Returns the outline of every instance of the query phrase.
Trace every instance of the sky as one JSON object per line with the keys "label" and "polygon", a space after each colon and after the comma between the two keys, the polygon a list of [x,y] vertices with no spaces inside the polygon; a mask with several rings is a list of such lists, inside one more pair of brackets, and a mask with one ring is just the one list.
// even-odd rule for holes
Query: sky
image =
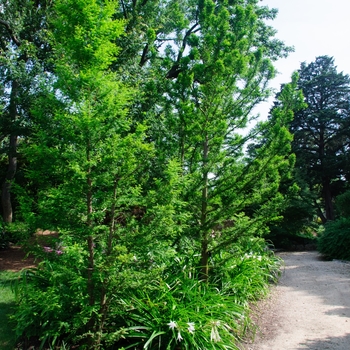
{"label": "sky", "polygon": [[[289,46],[294,46],[295,52],[291,53],[288,58],[277,61],[275,66],[280,73],[270,84],[270,86],[279,90],[280,84],[289,82],[293,71],[297,70],[302,62],[312,63],[316,57],[326,55],[334,57],[335,64],[338,68],[338,72],[343,72],[350,75],[350,0],[261,0],[260,5],[272,8],[277,8],[279,12],[276,19],[268,23],[278,31],[275,37],[285,42]],[[265,119],[273,100],[273,97],[269,102],[262,105],[257,108],[257,112]]]}

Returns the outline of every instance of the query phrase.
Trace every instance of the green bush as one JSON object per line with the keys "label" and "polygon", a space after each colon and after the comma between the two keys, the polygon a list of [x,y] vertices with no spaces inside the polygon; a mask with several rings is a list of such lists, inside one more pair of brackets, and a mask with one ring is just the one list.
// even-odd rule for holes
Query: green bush
{"label": "green bush", "polygon": [[325,230],[319,238],[318,243],[318,249],[321,254],[330,259],[331,258],[346,260],[350,260],[350,217],[344,217],[334,221],[328,222],[325,226]]}
{"label": "green bush", "polygon": [[4,250],[8,248],[9,246],[9,238],[6,232],[0,226],[0,250]]}
{"label": "green bush", "polygon": [[336,213],[342,217],[350,217],[350,208],[348,204],[349,204],[350,200],[350,191],[346,191],[346,192],[342,194],[337,196],[335,201]]}
{"label": "green bush", "polygon": [[[170,277],[167,281],[153,282],[153,290],[148,291],[138,290],[122,299],[128,307],[125,311],[123,317],[124,326],[120,324],[119,329],[124,329],[124,335],[125,341],[120,342],[125,348],[153,350],[160,349],[192,349],[197,350],[208,349],[238,349],[236,345],[238,339],[244,332],[247,320],[247,310],[235,302],[234,297],[223,294],[216,288],[188,275],[188,271],[183,271],[183,276]],[[118,324],[120,318],[116,315],[113,324]]]}
{"label": "green bush", "polygon": [[[237,349],[236,343],[244,334],[249,324],[249,303],[267,293],[269,282],[277,277],[281,261],[272,254],[262,239],[248,238],[234,246],[231,251],[213,257],[209,282],[200,281],[197,257],[176,258],[168,256],[166,267],[159,270],[159,262],[152,256],[152,265],[124,254],[121,249],[108,274],[108,309],[105,314],[101,313],[98,288],[103,288],[103,275],[96,275],[96,304],[90,305],[87,291],[86,252],[83,246],[72,242],[61,247],[43,247],[39,268],[22,273],[22,280],[16,287],[18,307],[13,319],[17,322],[16,330],[19,337],[29,345],[38,344],[55,347],[65,344],[67,349],[73,345],[83,349],[91,349],[86,342],[89,336],[100,338],[100,349],[144,349],[148,350],[163,349]],[[97,313],[105,316],[100,321],[101,329],[89,326],[90,318]],[[99,261],[99,248],[96,244],[96,260]],[[142,266],[147,267],[143,275]]]}
{"label": "green bush", "polygon": [[9,237],[9,241],[13,243],[21,243],[25,241],[33,235],[34,231],[30,229],[29,225],[24,222],[12,222],[14,223],[10,223],[5,226],[6,233]]}

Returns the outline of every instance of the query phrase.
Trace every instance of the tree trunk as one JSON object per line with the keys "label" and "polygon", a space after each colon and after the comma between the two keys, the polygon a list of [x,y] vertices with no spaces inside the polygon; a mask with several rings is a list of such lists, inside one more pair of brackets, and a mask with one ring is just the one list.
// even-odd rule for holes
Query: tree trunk
{"label": "tree trunk", "polygon": [[16,154],[17,142],[17,136],[10,136],[10,149],[8,157],[8,168],[6,176],[2,186],[2,192],[1,196],[2,208],[3,221],[6,223],[11,223],[13,219],[13,212],[11,196],[11,189],[13,180],[14,180],[17,168],[17,158]]}
{"label": "tree trunk", "polygon": [[334,220],[334,215],[333,200],[330,185],[330,181],[327,179],[323,181],[323,194],[325,205],[325,214],[327,221],[330,220]]}
{"label": "tree trunk", "polygon": [[203,143],[203,181],[202,194],[201,217],[201,279],[207,282],[209,271],[208,262],[209,258],[208,247],[208,230],[206,226],[207,222],[207,214],[208,192],[208,172],[207,167],[209,148],[207,134]]}
{"label": "tree trunk", "polygon": [[10,136],[8,152],[8,166],[6,176],[2,186],[1,203],[2,201],[2,211],[3,219],[5,223],[11,223],[13,219],[13,211],[11,197],[11,189],[13,180],[14,180],[17,169],[17,148],[18,138],[17,133],[15,129],[15,124],[17,117],[17,101],[16,103],[18,88],[18,83],[14,80],[12,83],[12,85],[10,97],[9,110]]}
{"label": "tree trunk", "polygon": [[[115,220],[116,202],[117,194],[118,178],[116,177],[115,179],[113,193],[113,199],[111,211],[111,221],[109,229],[109,233],[107,243],[106,258],[107,256],[107,274],[110,274],[109,270],[111,267],[111,256],[113,252],[113,239],[115,235],[115,229],[116,225]],[[107,291],[108,293],[108,282],[109,278],[105,277],[103,282],[101,291],[100,308],[100,320],[98,329],[97,344],[98,346],[100,343],[104,325],[107,318],[108,304]]]}
{"label": "tree trunk", "polygon": [[[89,299],[89,306],[93,307],[95,304],[95,297],[93,276],[95,267],[94,244],[92,233],[92,214],[93,210],[92,201],[92,182],[91,178],[90,155],[90,143],[88,140],[87,149],[87,155],[86,157],[89,164],[89,168],[87,170],[87,191],[86,195],[87,215],[87,224],[88,234],[87,241],[88,255],[87,282],[87,291]],[[96,345],[95,338],[93,334],[96,329],[96,316],[94,312],[87,323],[87,332],[91,332],[87,338],[87,344],[90,349],[95,349]]]}

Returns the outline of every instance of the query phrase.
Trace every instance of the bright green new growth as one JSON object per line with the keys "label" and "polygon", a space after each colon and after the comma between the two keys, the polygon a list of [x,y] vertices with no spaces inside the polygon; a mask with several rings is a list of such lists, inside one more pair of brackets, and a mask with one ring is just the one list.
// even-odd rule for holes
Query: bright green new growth
{"label": "bright green new growth", "polygon": [[138,1],[56,0],[53,5],[48,34],[53,53],[49,62],[53,70],[41,77],[40,91],[31,109],[33,123],[30,136],[20,148],[27,161],[26,175],[32,186],[18,191],[22,213],[33,229],[40,227],[58,232],[59,237],[53,246],[37,247],[36,255],[42,259],[37,269],[23,273],[23,279],[17,289],[19,306],[15,315],[17,335],[24,340],[39,340],[43,346],[75,345],[82,349],[120,348],[129,349],[234,349],[249,325],[249,302],[266,293],[269,282],[277,277],[280,262],[267,248],[261,236],[268,230],[267,224],[278,219],[284,198],[279,192],[280,179],[288,175],[294,160],[289,154],[291,137],[286,127],[292,116],[291,111],[301,98],[295,91],[295,81],[285,87],[269,122],[259,124],[243,137],[239,131],[247,126],[252,108],[269,94],[267,83],[274,75],[273,61],[289,52],[282,43],[273,39],[274,31],[263,22],[275,13],[259,6],[257,1]]}

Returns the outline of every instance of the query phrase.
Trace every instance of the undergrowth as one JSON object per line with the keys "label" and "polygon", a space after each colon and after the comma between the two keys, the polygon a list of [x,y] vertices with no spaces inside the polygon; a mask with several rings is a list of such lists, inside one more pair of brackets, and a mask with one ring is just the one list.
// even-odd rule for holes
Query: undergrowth
{"label": "undergrowth", "polygon": [[115,274],[109,275],[110,282],[107,297],[107,310],[100,322],[101,328],[89,328],[89,321],[93,313],[101,311],[98,304],[90,306],[86,289],[87,284],[84,265],[82,264],[84,252],[77,246],[67,247],[62,255],[51,251],[38,268],[23,272],[21,281],[16,288],[18,307],[13,317],[16,322],[16,334],[25,346],[38,344],[38,349],[57,348],[68,349],[75,345],[82,349],[90,349],[87,340],[91,337],[99,337],[99,349],[143,349],[147,350],[166,349],[172,350],[185,349],[197,350],[210,349],[238,349],[236,345],[250,327],[249,304],[265,295],[268,291],[270,282],[277,279],[281,262],[267,247],[263,239],[248,238],[246,242],[241,242],[225,253],[213,257],[210,281],[204,281],[200,279],[195,257],[174,257],[169,260],[167,266],[159,272],[156,266],[147,271],[149,280],[142,280],[142,274],[135,274],[132,264],[115,265]]}
{"label": "undergrowth", "polygon": [[14,312],[15,302],[15,297],[12,288],[13,283],[18,279],[18,273],[4,271],[0,271],[0,335],[0,349],[5,350],[13,350],[15,347],[15,334],[13,330],[13,325],[9,319],[9,315]]}
{"label": "undergrowth", "polygon": [[321,254],[330,259],[350,260],[350,217],[344,217],[334,221],[328,222],[325,226],[324,232],[320,236],[318,242],[318,249]]}

